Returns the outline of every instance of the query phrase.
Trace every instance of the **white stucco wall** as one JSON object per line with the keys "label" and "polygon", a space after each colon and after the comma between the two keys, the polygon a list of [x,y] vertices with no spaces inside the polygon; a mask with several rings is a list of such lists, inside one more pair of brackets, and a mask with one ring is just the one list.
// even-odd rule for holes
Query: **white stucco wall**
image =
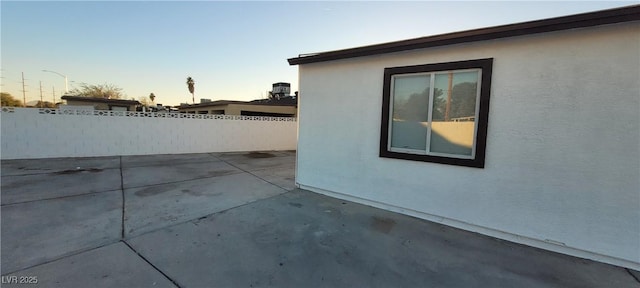
{"label": "white stucco wall", "polygon": [[[167,154],[275,150],[296,150],[297,134],[297,123],[294,118],[248,117],[241,116],[173,114],[169,116],[181,118],[148,117],[153,115],[168,116],[163,114],[105,111],[77,111],[88,115],[41,114],[39,108],[12,108],[10,112],[0,113],[1,133],[0,137],[1,147],[0,154],[2,159],[14,159],[132,155]],[[136,116],[109,116],[109,115],[128,113]],[[103,116],[93,114],[107,113]],[[220,119],[202,119],[207,117]]]}
{"label": "white stucco wall", "polygon": [[[640,25],[636,22],[595,27],[349,59],[299,65],[300,91],[297,181],[303,188],[376,206],[521,243],[636,269],[640,268]],[[382,100],[383,68],[388,67],[458,61],[494,57],[485,169],[480,169],[378,157]]]}

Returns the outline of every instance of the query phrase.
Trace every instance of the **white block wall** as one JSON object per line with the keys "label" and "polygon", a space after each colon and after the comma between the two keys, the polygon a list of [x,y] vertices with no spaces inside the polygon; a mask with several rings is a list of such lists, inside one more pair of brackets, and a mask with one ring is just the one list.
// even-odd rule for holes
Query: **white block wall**
{"label": "white block wall", "polygon": [[[461,228],[533,246],[640,270],[640,25],[636,22],[548,33],[325,62],[299,65],[300,99],[297,181],[303,188],[423,218]],[[378,157],[382,100],[383,69],[389,67],[447,62],[494,57],[485,168],[481,169]]]}
{"label": "white block wall", "polygon": [[[182,117],[221,118],[227,119],[206,119],[147,117],[155,114],[129,112],[129,116],[125,116],[124,112],[95,111],[81,112],[90,115],[64,115],[62,111],[31,108],[4,108],[1,114],[1,147],[0,154],[2,159],[18,159],[64,157],[80,157],[126,155],[171,154],[244,151],[281,150],[295,150],[297,139],[297,122],[292,118],[210,115],[182,115]],[[44,112],[52,112],[61,114],[49,114]],[[109,114],[101,116],[96,113]]]}

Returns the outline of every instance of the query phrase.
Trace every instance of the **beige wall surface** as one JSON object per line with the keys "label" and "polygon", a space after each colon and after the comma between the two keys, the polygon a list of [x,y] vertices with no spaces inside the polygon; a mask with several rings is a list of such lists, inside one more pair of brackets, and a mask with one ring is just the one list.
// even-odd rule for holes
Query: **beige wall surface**
{"label": "beige wall surface", "polygon": [[235,104],[231,104],[227,110],[230,115],[241,115],[241,111],[247,111],[268,113],[291,114],[295,116],[297,108],[293,106],[281,106],[259,105],[251,105]]}

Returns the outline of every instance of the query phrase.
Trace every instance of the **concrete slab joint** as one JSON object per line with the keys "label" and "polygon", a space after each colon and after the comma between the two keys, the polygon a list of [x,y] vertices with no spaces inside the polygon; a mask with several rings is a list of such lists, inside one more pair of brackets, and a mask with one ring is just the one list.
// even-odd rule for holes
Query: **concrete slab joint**
{"label": "concrete slab joint", "polygon": [[508,242],[388,211],[295,188],[295,151],[264,151],[251,153],[219,153],[78,158],[43,161],[2,161],[2,287],[17,287],[13,277],[29,275],[37,277],[38,285],[45,287],[260,287],[317,287],[466,287],[478,285],[496,287],[638,287],[637,271],[554,253]]}

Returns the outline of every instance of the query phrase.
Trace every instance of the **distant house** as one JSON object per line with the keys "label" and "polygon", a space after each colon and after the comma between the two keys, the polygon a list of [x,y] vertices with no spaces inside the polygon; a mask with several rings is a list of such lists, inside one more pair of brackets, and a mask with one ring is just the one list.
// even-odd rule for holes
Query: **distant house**
{"label": "distant house", "polygon": [[532,246],[636,269],[640,268],[640,5],[542,20],[479,29],[321,53],[305,54],[288,60],[291,65],[299,65],[299,91],[304,100],[300,102],[296,181],[301,188],[345,199]]}
{"label": "distant house", "polygon": [[291,89],[290,88],[290,83],[282,82],[278,82],[273,84],[272,85],[272,91],[270,91],[270,92],[274,98],[279,98],[283,97],[290,96]]}
{"label": "distant house", "polygon": [[239,101],[221,100],[208,102],[206,101],[196,104],[183,104],[178,107],[179,113],[206,114],[233,115],[258,116],[287,117],[296,117],[297,113],[297,97],[293,96],[285,96],[279,98],[255,100],[251,101]]}
{"label": "distant house", "polygon": [[68,106],[93,107],[94,110],[104,110],[127,111],[136,111],[136,107],[142,104],[138,101],[132,100],[110,99],[75,96],[67,96],[69,95],[60,97],[62,100],[66,100],[66,105]]}

